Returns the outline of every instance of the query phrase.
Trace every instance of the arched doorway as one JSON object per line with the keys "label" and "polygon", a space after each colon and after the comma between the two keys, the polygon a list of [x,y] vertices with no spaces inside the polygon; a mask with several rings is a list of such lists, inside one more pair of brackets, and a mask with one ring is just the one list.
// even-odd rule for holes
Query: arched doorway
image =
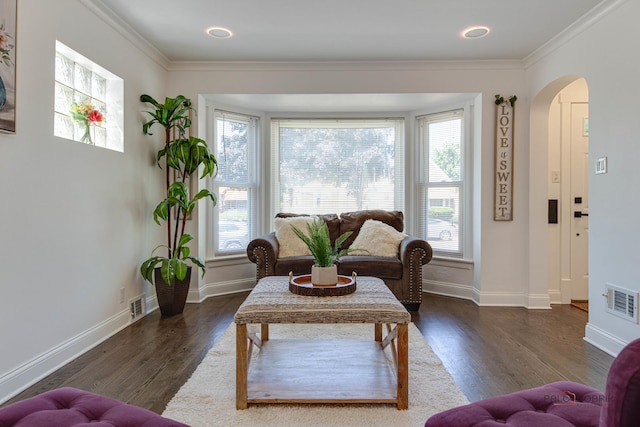
{"label": "arched doorway", "polygon": [[530,295],[547,294],[551,303],[569,304],[572,300],[588,300],[588,294],[588,91],[587,82],[578,75],[570,75],[556,80],[548,85],[535,96],[531,106],[530,129],[530,202],[532,207],[530,225]]}

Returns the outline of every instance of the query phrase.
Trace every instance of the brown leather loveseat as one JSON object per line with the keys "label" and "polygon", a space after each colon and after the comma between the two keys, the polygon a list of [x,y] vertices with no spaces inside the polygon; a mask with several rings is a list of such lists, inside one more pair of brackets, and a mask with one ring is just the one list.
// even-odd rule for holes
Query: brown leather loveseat
{"label": "brown leather loveseat", "polygon": [[[338,262],[338,274],[349,275],[354,271],[360,276],[373,276],[382,279],[398,299],[410,310],[417,310],[422,302],[422,266],[432,259],[432,249],[427,241],[411,236],[402,236],[397,251],[397,256],[349,255],[341,257]],[[247,254],[250,261],[256,264],[257,281],[266,276],[287,276],[291,271],[295,275],[309,274],[314,259],[309,255],[280,257],[281,248],[275,231],[250,241],[247,250]],[[379,221],[392,227],[400,233],[404,228],[404,217],[401,211],[364,210],[348,213],[321,215],[328,227],[332,244],[337,237],[348,231],[354,232],[343,244],[341,248],[349,248],[357,237],[363,224],[369,219]],[[279,213],[275,218],[288,218],[306,216],[293,214]]]}

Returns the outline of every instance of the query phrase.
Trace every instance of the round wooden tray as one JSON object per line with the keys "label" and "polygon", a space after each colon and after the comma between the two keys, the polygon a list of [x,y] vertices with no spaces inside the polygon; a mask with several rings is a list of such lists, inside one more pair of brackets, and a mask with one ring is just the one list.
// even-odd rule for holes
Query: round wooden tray
{"label": "round wooden tray", "polygon": [[338,283],[334,285],[315,285],[311,283],[311,274],[292,277],[294,276],[289,275],[289,290],[294,294],[306,296],[341,296],[350,294],[356,291],[356,277],[355,275],[351,277],[339,275],[338,278]]}

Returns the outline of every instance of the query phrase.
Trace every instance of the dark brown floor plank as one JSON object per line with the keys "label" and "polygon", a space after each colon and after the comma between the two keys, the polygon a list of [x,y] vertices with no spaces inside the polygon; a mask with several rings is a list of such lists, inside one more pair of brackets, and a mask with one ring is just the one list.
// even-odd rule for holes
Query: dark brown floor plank
{"label": "dark brown floor plank", "polygon": [[[582,340],[588,314],[568,305],[554,306],[552,310],[529,310],[522,308],[494,307],[479,307],[469,301],[426,294],[420,311],[412,314],[413,320],[467,397],[472,401],[560,380],[571,380],[602,389],[613,358]],[[170,399],[188,379],[211,347],[233,320],[233,315],[248,293],[209,298],[201,304],[188,304],[183,315],[163,319],[158,312],[152,313],[84,354],[10,400],[7,404],[59,387],[70,386],[105,395],[161,413]]]}

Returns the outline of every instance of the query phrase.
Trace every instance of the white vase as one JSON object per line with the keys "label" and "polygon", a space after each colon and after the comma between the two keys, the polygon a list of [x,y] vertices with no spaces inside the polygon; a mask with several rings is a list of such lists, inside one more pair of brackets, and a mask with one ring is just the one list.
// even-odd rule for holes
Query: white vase
{"label": "white vase", "polygon": [[311,269],[311,281],[313,285],[325,286],[336,285],[338,281],[337,267],[334,263],[334,265],[327,267],[320,267],[314,264]]}

